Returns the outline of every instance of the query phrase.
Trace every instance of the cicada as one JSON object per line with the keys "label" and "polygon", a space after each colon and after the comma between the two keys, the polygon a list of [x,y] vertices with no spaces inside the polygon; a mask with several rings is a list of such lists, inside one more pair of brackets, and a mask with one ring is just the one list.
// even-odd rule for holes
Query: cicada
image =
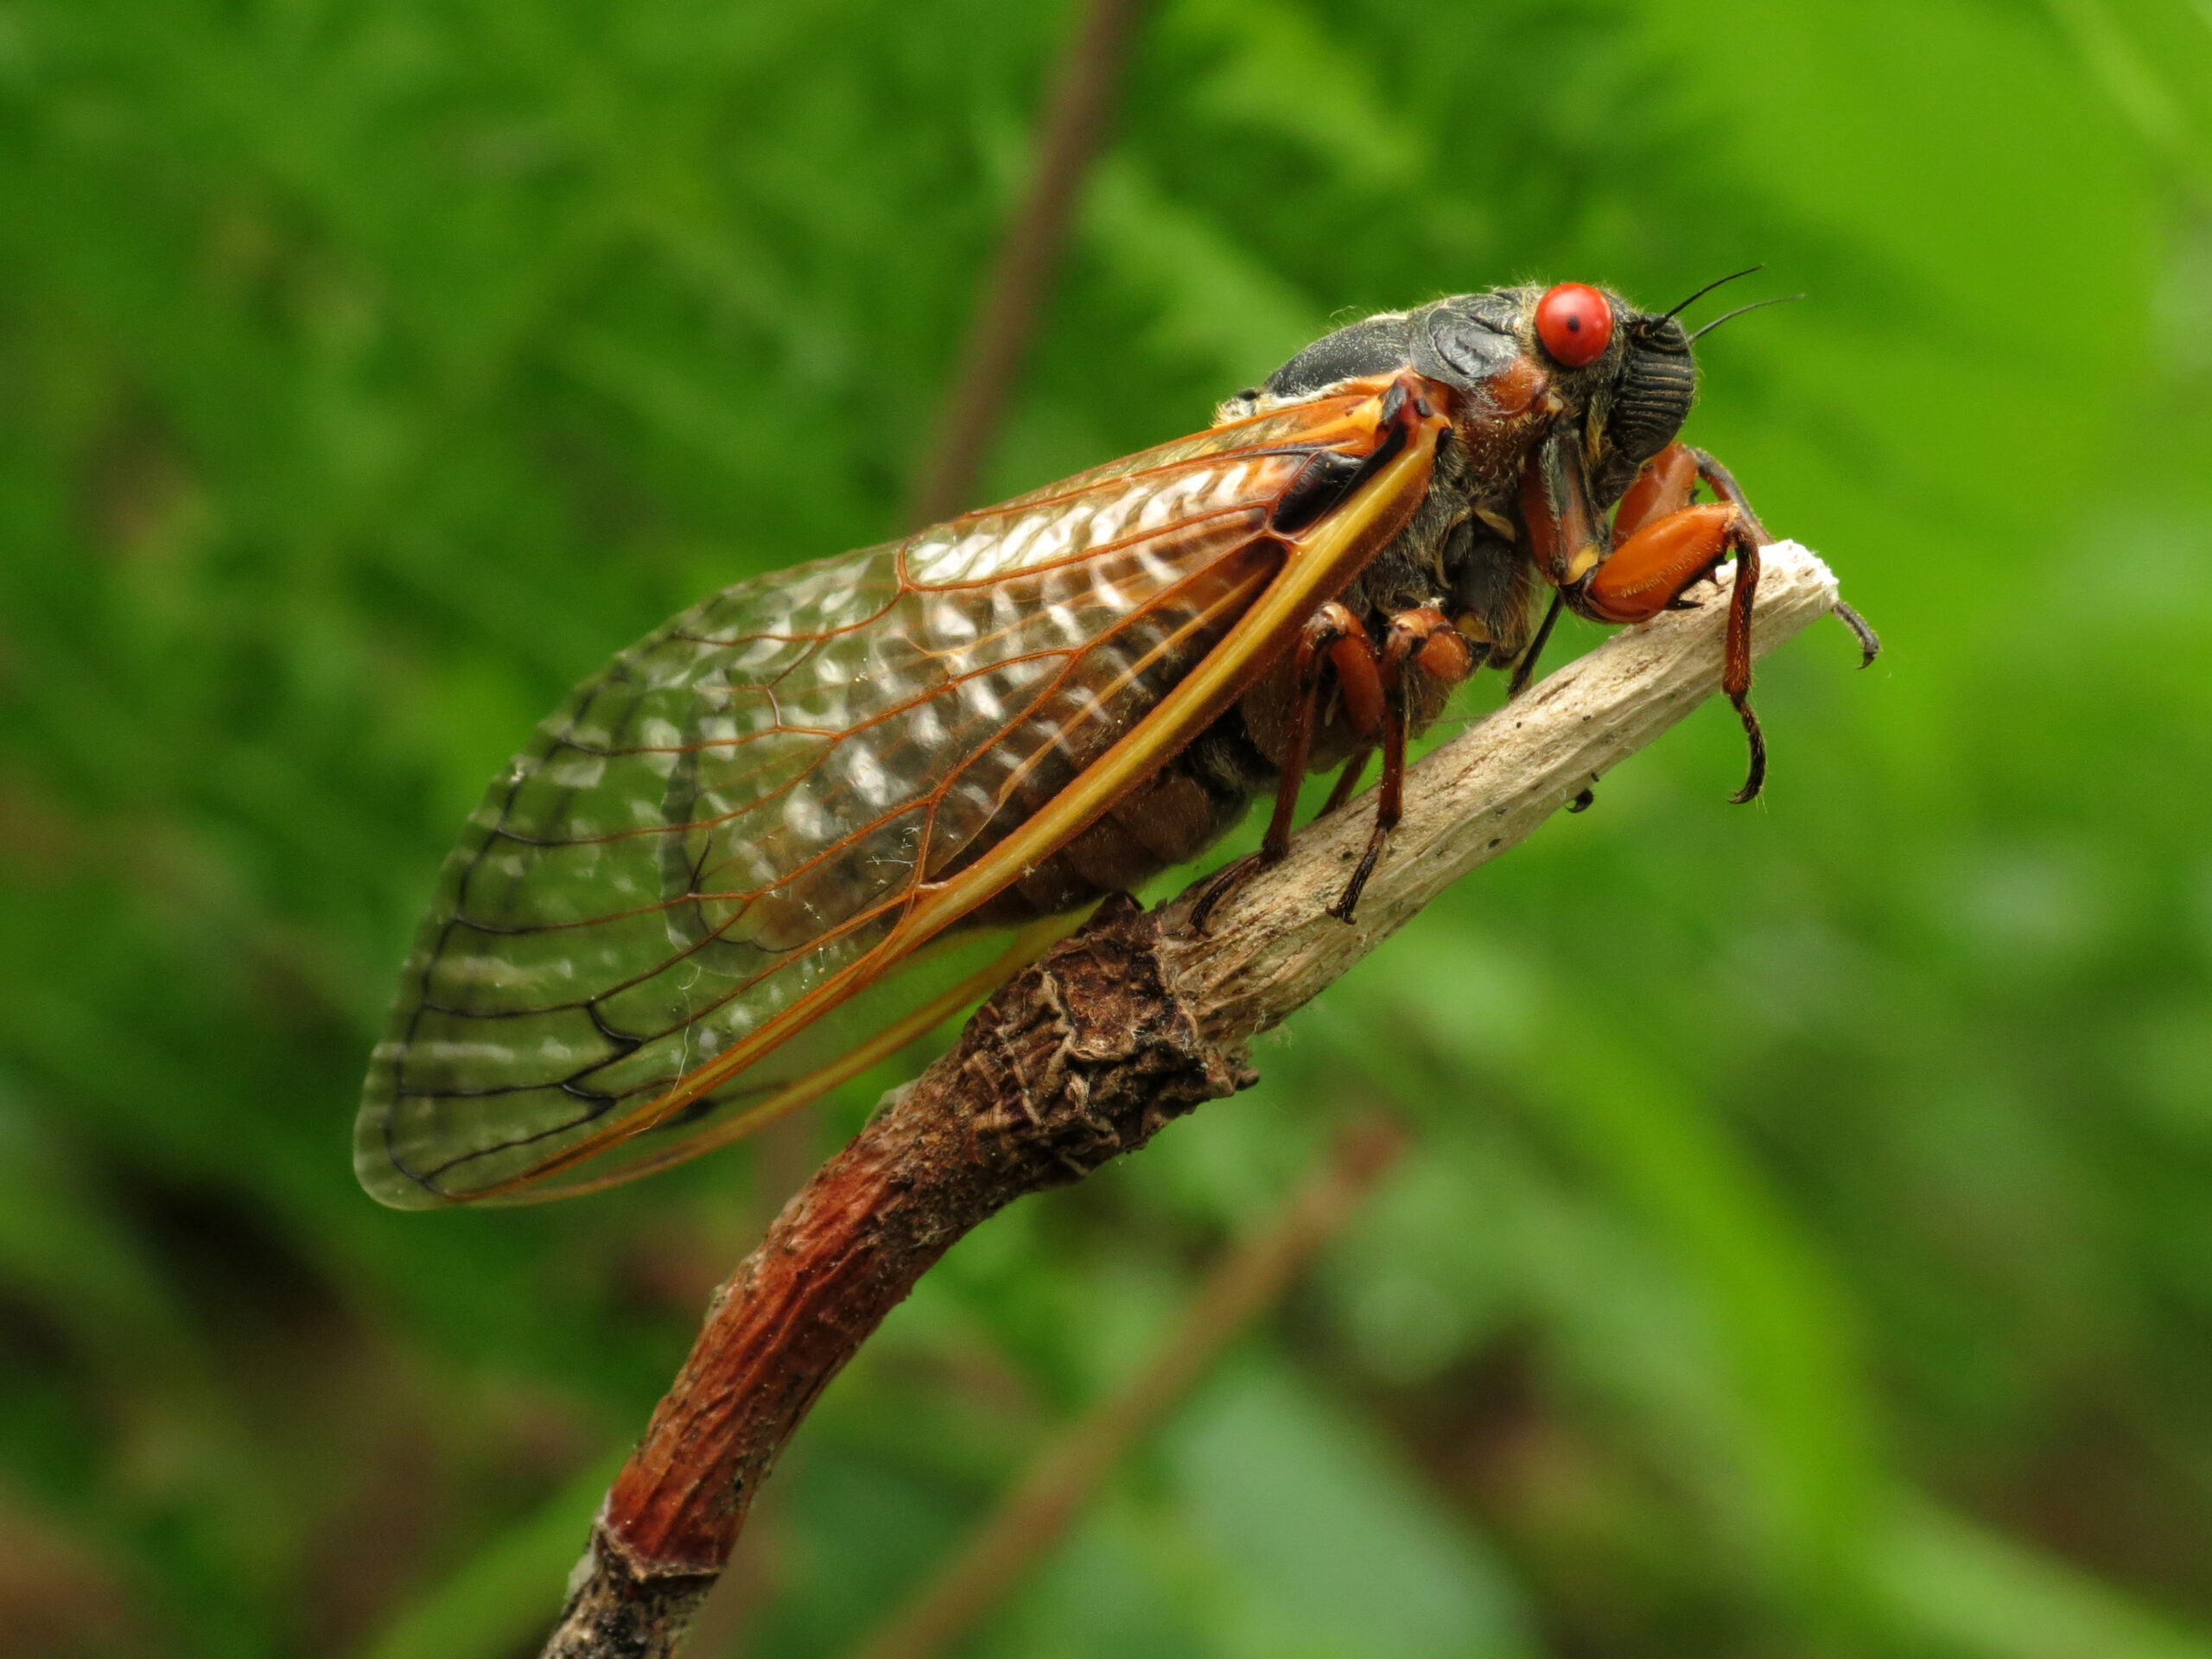
{"label": "cicada", "polygon": [[1645,622],[1732,558],[1723,683],[1751,747],[1742,801],[1759,791],[1765,753],[1751,702],[1750,619],[1765,531],[1726,468],[1677,439],[1697,385],[1691,337],[1675,310],[1646,314],[1613,293],[1573,283],[1463,295],[1339,328],[1222,407],[1210,429],[890,543],[728,588],[666,623],[579,687],[491,788],[444,868],[369,1071],[356,1137],[357,1171],[371,1194],[395,1206],[535,1199],[592,1191],[723,1145],[887,1058],[1006,980],[1101,898],[1202,855],[1262,796],[1276,803],[1259,860],[1281,854],[1303,778],[1341,767],[1335,808],[1378,749],[1383,762],[1368,854],[1332,907],[1348,919],[1396,819],[1407,739],[1436,720],[1453,687],[1485,665],[1526,679],[1559,609],[1614,625]]}

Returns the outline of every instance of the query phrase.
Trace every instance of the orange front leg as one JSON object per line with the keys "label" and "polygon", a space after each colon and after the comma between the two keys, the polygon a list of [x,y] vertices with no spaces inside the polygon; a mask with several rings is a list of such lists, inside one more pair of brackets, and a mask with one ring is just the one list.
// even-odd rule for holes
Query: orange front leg
{"label": "orange front leg", "polygon": [[1699,477],[1699,453],[1680,442],[1674,442],[1645,463],[1622,498],[1615,512],[1611,530],[1616,542],[1626,540],[1647,524],[1690,505]]}
{"label": "orange front leg", "polygon": [[1570,601],[1581,614],[1610,624],[1644,623],[1676,602],[1685,590],[1703,578],[1735,550],[1756,545],[1738,509],[1726,503],[1686,506],[1646,524],[1615,549],[1590,575]]}
{"label": "orange front leg", "polygon": [[1751,677],[1751,622],[1759,572],[1758,549],[1764,539],[1751,514],[1733,502],[1685,506],[1645,523],[1592,571],[1569,601],[1579,612],[1599,620],[1624,624],[1643,623],[1680,601],[1681,594],[1732,553],[1738,565],[1726,629],[1722,686],[1739,715],[1751,751],[1746,780],[1731,800],[1740,804],[1756,798],[1763,786],[1766,761],[1763,734],[1748,697]]}
{"label": "orange front leg", "polygon": [[[1645,466],[1624,496],[1613,532],[1624,539],[1608,550],[1604,526],[1589,499],[1578,433],[1564,428],[1553,432],[1531,457],[1521,480],[1521,508],[1533,558],[1567,607],[1596,621],[1640,624],[1680,602],[1681,594],[1732,552],[1738,568],[1727,626],[1723,687],[1738,710],[1751,752],[1746,782],[1732,798],[1739,804],[1755,798],[1763,786],[1766,762],[1763,734],[1748,699],[1751,670],[1750,624],[1758,573],[1758,549],[1769,539],[1732,479],[1711,456],[1681,444],[1670,445]],[[1689,505],[1691,493],[1701,480],[1724,499],[1710,506]]]}
{"label": "orange front leg", "polygon": [[[1690,505],[1694,486],[1701,480],[1718,499],[1741,512],[1758,546],[1772,542],[1730,471],[1709,453],[1676,442],[1646,463],[1618,505],[1612,526],[1616,542],[1626,541],[1648,524]],[[1878,635],[1854,608],[1839,599],[1833,612],[1853,633],[1862,652],[1861,668],[1871,665],[1881,650]]]}

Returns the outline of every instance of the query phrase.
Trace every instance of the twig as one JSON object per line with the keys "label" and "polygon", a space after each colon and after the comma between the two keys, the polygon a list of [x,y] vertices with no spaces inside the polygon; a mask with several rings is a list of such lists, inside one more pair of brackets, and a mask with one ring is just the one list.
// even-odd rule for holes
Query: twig
{"label": "twig", "polygon": [[[1372,823],[1357,809],[1332,816],[1297,839],[1286,862],[1217,909],[1202,939],[1181,925],[1196,893],[1164,906],[1158,919],[1166,972],[1211,1041],[1228,1046],[1274,1027],[1316,995],[1462,875],[1516,846],[1580,791],[1678,722],[1716,689],[1730,575],[1713,588],[1691,590],[1700,606],[1616,634],[1429,755],[1408,774],[1404,817],[1349,927],[1322,911],[1364,847]],[[1840,604],[1836,577],[1818,556],[1794,542],[1764,548],[1752,645],[1761,658]]]}
{"label": "twig", "polygon": [[1281,1297],[1313,1255],[1343,1227],[1398,1155],[1403,1135],[1388,1118],[1367,1118],[1343,1135],[1320,1170],[1301,1185],[1266,1226],[1242,1241],[1217,1264],[1168,1338],[1135,1377],[1037,1457],[957,1557],[855,1649],[851,1659],[934,1659],[1009,1592],[1033,1563],[1053,1546],[1109,1471],[1251,1322]]}
{"label": "twig", "polygon": [[[1218,910],[1203,938],[1184,925],[1191,893],[1149,916],[1126,899],[1108,901],[1090,925],[1003,988],[969,1022],[957,1046],[903,1091],[786,1206],[759,1248],[715,1296],[696,1344],[604,1508],[547,1654],[556,1659],[658,1659],[675,1651],[687,1621],[728,1555],[758,1487],[815,1398],[888,1312],[957,1238],[1020,1195],[1070,1181],[1145,1142],[1169,1120],[1253,1081],[1243,1046],[1322,990],[1459,876],[1516,843],[1591,781],[1681,719],[1717,686],[1726,605],[1713,601],[1618,634],[1424,760],[1408,777],[1404,818],[1351,927],[1324,912],[1370,833],[1363,812],[1337,813],[1298,838],[1287,863],[1255,880]],[[1762,655],[1836,607],[1836,584],[1825,564],[1793,543],[1766,549],[1754,637]]]}
{"label": "twig", "polygon": [[963,348],[951,396],[944,405],[929,455],[918,473],[909,510],[911,523],[925,525],[950,517],[967,505],[1040,307],[1084,175],[1103,137],[1116,85],[1141,8],[1141,0],[1093,0],[1056,84],[1028,195],[1005,234]]}

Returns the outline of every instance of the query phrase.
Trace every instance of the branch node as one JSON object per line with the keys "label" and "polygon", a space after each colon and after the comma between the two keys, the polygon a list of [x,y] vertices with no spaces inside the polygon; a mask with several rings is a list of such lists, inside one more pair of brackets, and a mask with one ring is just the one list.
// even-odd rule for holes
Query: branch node
{"label": "branch node", "polygon": [[957,1068],[967,1084],[970,1131],[982,1158],[1006,1173],[1025,1165],[1033,1188],[1077,1180],[1109,1159],[1142,1145],[1167,1123],[1203,1102],[1238,1091],[1257,1080],[1239,1045],[1226,1048],[1205,1040],[1194,1014],[1170,982],[1161,958],[1158,922],[1124,894],[1109,899],[1084,927],[995,995],[963,1039]]}

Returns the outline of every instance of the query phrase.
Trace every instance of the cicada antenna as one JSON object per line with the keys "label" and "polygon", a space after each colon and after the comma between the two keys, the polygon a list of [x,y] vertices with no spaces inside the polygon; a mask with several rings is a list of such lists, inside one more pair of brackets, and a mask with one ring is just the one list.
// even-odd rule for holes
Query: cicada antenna
{"label": "cicada antenna", "polygon": [[1763,270],[1764,265],[1761,263],[1717,279],[1699,289],[1659,318],[1662,321],[1674,318],[1699,299],[1725,285]]}
{"label": "cicada antenna", "polygon": [[1703,325],[1688,337],[1693,342],[1726,321],[1751,311],[1774,305],[1803,300],[1808,296],[1800,292],[1795,295],[1770,297],[1738,308]]}

